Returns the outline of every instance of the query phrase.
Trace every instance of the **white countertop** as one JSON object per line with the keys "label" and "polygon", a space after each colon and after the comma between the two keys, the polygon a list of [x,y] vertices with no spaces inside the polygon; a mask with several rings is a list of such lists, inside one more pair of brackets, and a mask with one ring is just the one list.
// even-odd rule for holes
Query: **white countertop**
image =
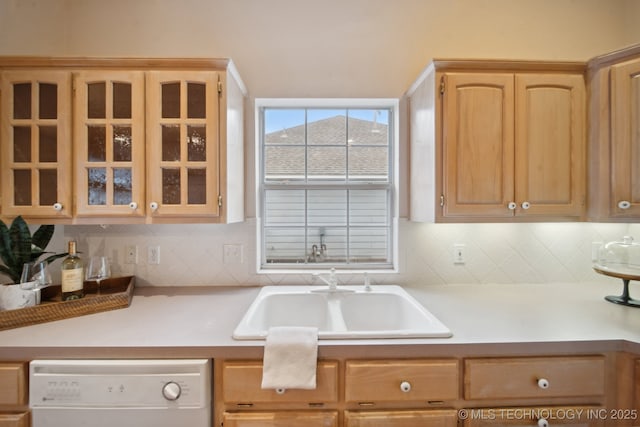
{"label": "white countertop", "polygon": [[[430,355],[570,353],[627,350],[640,351],[640,309],[613,304],[604,300],[605,295],[622,293],[622,281],[604,277],[600,284],[587,284],[441,285],[404,288],[454,332],[452,338],[365,340],[320,340],[319,357],[371,357],[371,346],[376,346],[375,357],[421,356]],[[260,289],[255,287],[147,287],[136,289],[131,307],[0,332],[0,360],[23,360],[54,357],[261,357],[264,341],[236,341],[231,338],[231,333]],[[630,288],[632,297],[635,291],[633,281]]]}

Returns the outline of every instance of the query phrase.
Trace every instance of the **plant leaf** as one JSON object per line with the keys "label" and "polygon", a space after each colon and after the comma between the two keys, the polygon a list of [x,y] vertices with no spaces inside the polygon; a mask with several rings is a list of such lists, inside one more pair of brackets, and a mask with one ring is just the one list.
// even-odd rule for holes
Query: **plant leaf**
{"label": "plant leaf", "polygon": [[18,216],[13,221],[9,230],[10,237],[12,242],[12,248],[15,258],[13,267],[9,266],[11,268],[16,272],[18,271],[18,277],[21,273],[23,264],[31,261],[31,235],[28,226],[22,217]]}
{"label": "plant leaf", "polygon": [[11,241],[8,228],[4,222],[0,221],[0,257],[7,268],[10,269],[15,265],[15,258],[11,246]]}
{"label": "plant leaf", "polygon": [[55,228],[54,225],[41,225],[34,233],[32,237],[32,244],[42,252],[46,248],[50,241],[54,233]]}
{"label": "plant leaf", "polygon": [[68,253],[64,252],[66,253],[60,253],[48,256],[48,257],[44,259],[44,263],[45,262],[48,264],[56,260],[57,259],[64,257],[68,255]]}
{"label": "plant leaf", "polygon": [[14,253],[19,267],[22,268],[22,264],[31,261],[31,232],[29,231],[29,227],[25,221],[21,216],[17,216],[13,221],[9,230]]}

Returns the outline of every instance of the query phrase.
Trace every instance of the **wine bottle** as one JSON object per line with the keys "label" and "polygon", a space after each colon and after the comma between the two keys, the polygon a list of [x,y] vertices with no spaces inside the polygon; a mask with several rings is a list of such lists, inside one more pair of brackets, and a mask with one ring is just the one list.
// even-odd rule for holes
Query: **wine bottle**
{"label": "wine bottle", "polygon": [[84,278],[83,269],[83,262],[78,256],[76,250],[76,241],[68,241],[68,256],[63,260],[61,268],[62,280],[62,300],[64,301],[82,298],[84,296],[83,285]]}

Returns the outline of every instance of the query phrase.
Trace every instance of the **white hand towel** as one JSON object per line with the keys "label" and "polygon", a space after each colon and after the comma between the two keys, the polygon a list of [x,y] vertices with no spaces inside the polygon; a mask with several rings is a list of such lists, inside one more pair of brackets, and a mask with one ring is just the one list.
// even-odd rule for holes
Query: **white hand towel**
{"label": "white hand towel", "polygon": [[318,329],[313,327],[286,327],[273,327],[269,329],[265,344],[264,354],[262,384],[262,389],[316,389],[316,384]]}

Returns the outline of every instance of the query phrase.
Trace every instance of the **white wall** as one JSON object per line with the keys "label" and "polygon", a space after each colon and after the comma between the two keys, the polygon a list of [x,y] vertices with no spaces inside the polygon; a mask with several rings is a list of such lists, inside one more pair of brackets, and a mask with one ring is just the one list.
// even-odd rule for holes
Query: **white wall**
{"label": "white wall", "polygon": [[[251,93],[247,103],[246,146],[248,222],[234,225],[114,226],[104,229],[97,226],[68,226],[63,230],[64,238],[57,238],[52,249],[64,250],[64,239],[77,238],[84,253],[107,252],[121,273],[136,273],[145,284],[240,284],[282,282],[282,276],[255,276],[255,230],[253,189],[253,100],[257,97],[400,97],[432,57],[583,60],[640,41],[640,7],[637,0],[331,0],[315,1],[269,0],[61,0],[0,0],[0,55],[190,57],[195,56],[232,57]],[[589,270],[591,240],[609,240],[638,229],[635,225],[566,224],[452,225],[416,224],[401,222],[401,275],[378,279],[406,283],[453,283],[581,281],[596,279]],[[142,259],[149,244],[162,246],[161,266],[149,266],[142,262],[134,267],[122,265],[124,244],[138,244]],[[245,263],[239,265],[222,264],[222,244],[243,243]],[[454,266],[449,258],[452,243],[467,243],[469,260],[466,266]],[[406,175],[401,176],[401,214],[407,214]],[[407,171],[406,132],[401,133],[402,169]]]}

